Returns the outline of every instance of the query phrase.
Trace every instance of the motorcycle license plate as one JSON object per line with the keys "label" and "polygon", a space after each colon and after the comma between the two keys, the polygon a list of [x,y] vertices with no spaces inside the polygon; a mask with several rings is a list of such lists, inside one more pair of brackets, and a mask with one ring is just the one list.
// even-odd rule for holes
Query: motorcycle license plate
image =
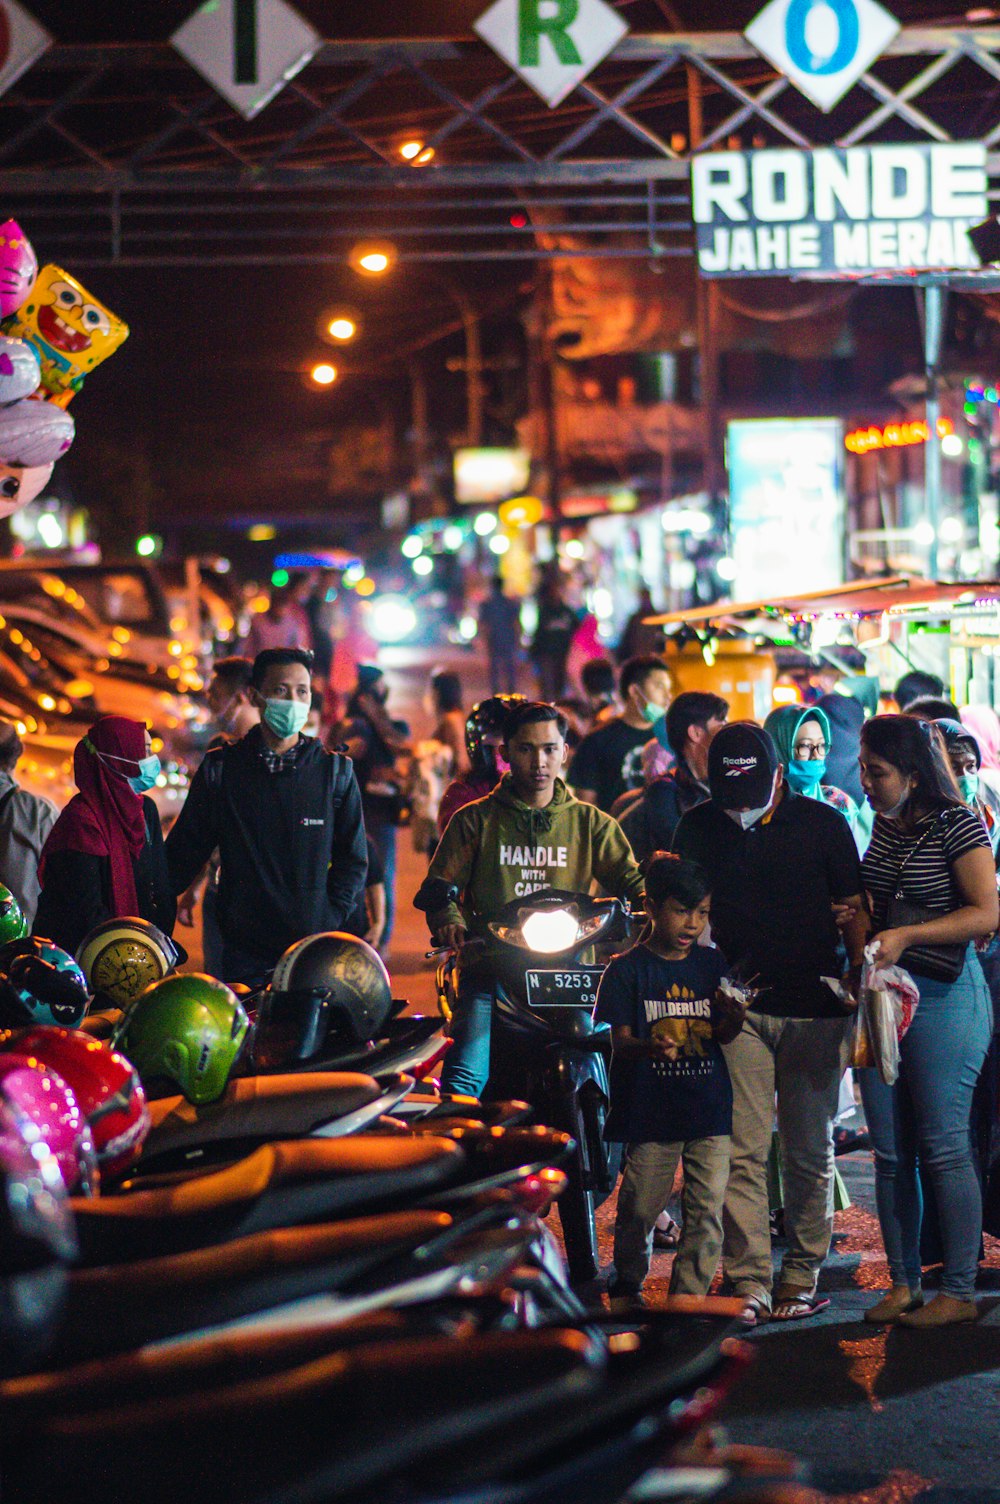
{"label": "motorcycle license plate", "polygon": [[533,1008],[555,1006],[592,1009],[596,1001],[597,990],[601,975],[600,971],[529,970],[526,975],[527,1004]]}

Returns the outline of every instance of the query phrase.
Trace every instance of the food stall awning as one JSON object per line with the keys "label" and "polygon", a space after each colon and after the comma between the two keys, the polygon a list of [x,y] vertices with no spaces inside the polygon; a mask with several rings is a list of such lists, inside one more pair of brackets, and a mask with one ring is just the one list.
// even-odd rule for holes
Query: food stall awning
{"label": "food stall awning", "polygon": [[743,618],[776,614],[791,619],[808,620],[828,613],[848,617],[878,616],[885,612],[902,615],[912,611],[932,612],[937,608],[944,610],[981,603],[1000,603],[1000,582],[938,582],[903,576],[875,580],[860,580],[819,591],[773,599],[737,603],[717,602],[709,606],[651,616],[644,620],[647,625],[670,625],[707,626]]}

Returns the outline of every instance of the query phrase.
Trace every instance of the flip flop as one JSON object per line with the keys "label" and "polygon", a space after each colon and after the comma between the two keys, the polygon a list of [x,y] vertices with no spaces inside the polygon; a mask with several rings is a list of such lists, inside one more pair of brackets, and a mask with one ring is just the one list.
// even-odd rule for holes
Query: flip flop
{"label": "flip flop", "polygon": [[[785,1290],[776,1294],[770,1318],[775,1321],[790,1321],[807,1319],[830,1305],[830,1299],[814,1292]],[[787,1313],[782,1314],[783,1307]]]}
{"label": "flip flop", "polygon": [[657,1250],[676,1250],[679,1245],[681,1230],[676,1222],[671,1218],[668,1227],[663,1229],[654,1225],[653,1236],[653,1248]]}
{"label": "flip flop", "polygon": [[745,1299],[743,1310],[739,1317],[741,1324],[748,1328],[752,1328],[762,1325],[771,1319],[771,1312],[765,1299],[760,1296],[750,1296]]}

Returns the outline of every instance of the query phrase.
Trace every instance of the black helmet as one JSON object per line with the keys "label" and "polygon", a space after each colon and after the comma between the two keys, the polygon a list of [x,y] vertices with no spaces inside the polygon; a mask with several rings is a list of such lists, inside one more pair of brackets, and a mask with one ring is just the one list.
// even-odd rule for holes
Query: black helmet
{"label": "black helmet", "polygon": [[267,992],[263,995],[256,1028],[255,1057],[258,1069],[271,1070],[317,1057],[327,1045],[332,1048],[363,1043],[375,1036],[390,1014],[392,1003],[389,975],[378,953],[362,939],[345,933],[330,932],[309,936],[289,948],[279,960]]}
{"label": "black helmet", "polygon": [[504,732],[507,715],[514,705],[524,702],[525,696],[518,694],[497,694],[474,705],[466,720],[465,733],[466,746],[473,771],[482,774],[496,774],[499,778],[499,770],[493,749],[484,746],[483,739],[487,734]]}

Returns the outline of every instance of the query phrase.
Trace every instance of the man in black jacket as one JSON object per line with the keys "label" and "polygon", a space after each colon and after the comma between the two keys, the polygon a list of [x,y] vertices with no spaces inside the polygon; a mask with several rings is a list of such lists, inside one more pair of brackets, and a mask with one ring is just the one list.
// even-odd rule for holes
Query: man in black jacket
{"label": "man in black jacket", "polygon": [[224,980],[261,985],[286,948],[311,933],[343,928],[364,886],[367,864],[366,841],[360,797],[351,759],[326,752],[317,739],[300,735],[311,705],[311,654],[301,649],[276,648],[260,652],[253,663],[252,696],[261,713],[261,723],[238,742],[208,752],[195,776],[186,803],[166,842],[166,853],[175,893],[183,892],[216,847],[220,856],[218,920],[223,940]]}
{"label": "man in black jacket", "polygon": [[668,772],[654,779],[625,806],[614,811],[639,863],[645,861],[657,850],[670,850],[676,828],[683,814],[709,797],[707,778],[709,748],[715,735],[727,721],[729,703],[714,693],[690,691],[679,694],[666,711],[666,738],[676,758],[675,766]]}

